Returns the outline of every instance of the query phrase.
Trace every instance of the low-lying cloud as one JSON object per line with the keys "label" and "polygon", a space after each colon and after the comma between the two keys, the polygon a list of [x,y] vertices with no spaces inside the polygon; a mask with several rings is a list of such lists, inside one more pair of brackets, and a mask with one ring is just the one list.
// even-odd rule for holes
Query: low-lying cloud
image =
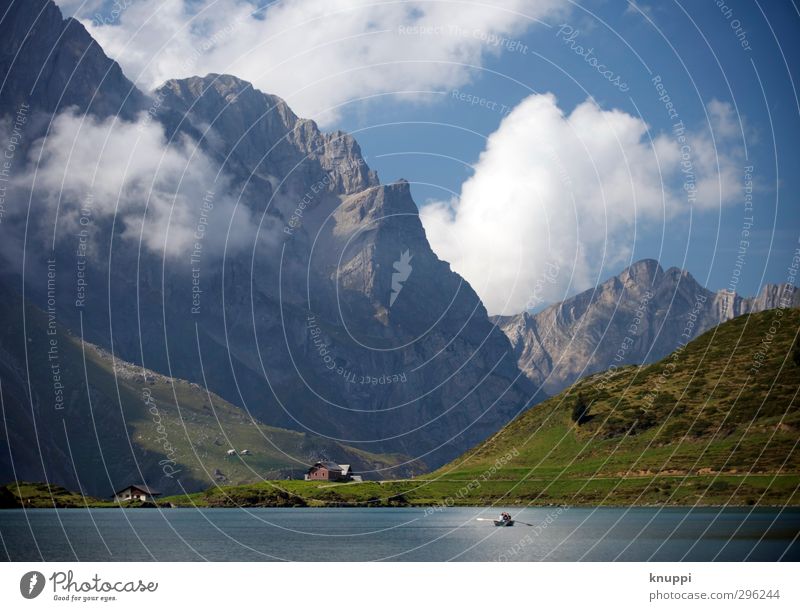
{"label": "low-lying cloud", "polygon": [[[243,204],[238,205],[230,181],[214,161],[185,136],[168,143],[161,126],[143,114],[136,123],[112,119],[102,120],[65,111],[55,118],[48,136],[37,143],[30,152],[26,171],[14,181],[21,194],[33,189],[33,204],[44,209],[31,216],[31,222],[56,223],[56,227],[40,227],[45,235],[75,235],[81,228],[81,218],[90,213],[92,222],[113,219],[125,240],[141,241],[144,250],[172,259],[187,258],[199,235],[205,251],[219,255],[226,248],[239,248],[255,237],[255,227],[250,210]],[[232,238],[227,240],[229,224]]]}
{"label": "low-lying cloud", "polygon": [[565,115],[552,94],[536,94],[521,102],[490,136],[471,177],[463,185],[459,197],[447,202],[435,202],[421,208],[421,217],[434,251],[472,284],[491,314],[514,314],[541,303],[562,300],[568,292],[593,287],[602,266],[626,261],[633,246],[634,228],[645,229],[694,210],[709,210],[729,203],[740,193],[741,165],[736,154],[727,152],[731,138],[736,138],[734,115],[729,104],[713,101],[707,108],[716,142],[712,140],[708,130],[693,132],[687,129],[682,143],[674,133],[651,135],[644,120],[619,110],[605,110],[588,100]]}

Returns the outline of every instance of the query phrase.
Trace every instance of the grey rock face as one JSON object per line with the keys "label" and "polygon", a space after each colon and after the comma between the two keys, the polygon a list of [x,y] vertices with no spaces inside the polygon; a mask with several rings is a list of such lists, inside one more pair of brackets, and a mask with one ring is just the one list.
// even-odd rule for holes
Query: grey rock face
{"label": "grey rock face", "polygon": [[756,297],[746,298],[724,291],[715,293],[703,287],[686,271],[674,267],[664,271],[656,260],[641,260],[598,286],[535,314],[525,313],[493,319],[512,341],[520,368],[534,384],[541,385],[548,394],[558,393],[581,377],[616,366],[654,362],[700,334],[736,316],[777,307],[796,307],[800,302],[800,292],[785,285],[766,285]]}
{"label": "grey rock face", "polygon": [[326,193],[350,194],[378,184],[377,175],[369,170],[363,159],[357,142],[350,136],[341,132],[327,134],[320,131],[313,121],[298,118],[282,99],[256,90],[247,82],[230,75],[210,74],[204,77],[168,81],[153,94],[159,101],[158,115],[172,132],[183,131],[203,141],[207,150],[226,162],[226,170],[244,177],[267,190],[261,194],[269,197],[275,188],[299,200],[314,183],[324,179],[323,189]]}
{"label": "grey rock face", "polygon": [[800,304],[800,294],[788,284],[767,284],[761,290],[758,295],[748,298],[742,300],[741,313],[753,312],[757,312],[780,307],[798,307]]}
{"label": "grey rock face", "polygon": [[[229,237],[224,253],[214,251],[209,243],[226,232],[229,219],[218,218],[209,226],[201,264],[202,312],[192,314],[192,270],[187,256],[174,260],[156,254],[121,236],[119,226],[98,220],[93,227],[92,249],[104,255],[92,260],[85,271],[90,296],[80,311],[74,306],[75,235],[65,232],[52,253],[28,251],[26,297],[46,303],[45,260],[53,256],[61,273],[55,287],[59,322],[127,361],[167,375],[200,383],[268,424],[292,428],[377,452],[402,452],[435,467],[459,455],[494,432],[531,404],[534,390],[518,369],[508,338],[489,322],[485,309],[471,287],[431,251],[406,182],[382,186],[365,161],[354,138],[341,132],[322,133],[314,122],[298,118],[281,99],[255,90],[249,83],[225,74],[168,81],[148,98],[136,90],[76,21],[64,21],[52,2],[15,3],[9,14],[32,34],[2,41],[5,66],[21,44],[27,70],[42,66],[53,74],[34,88],[35,106],[51,116],[69,103],[82,112],[131,118],[143,107],[162,126],[169,142],[191,138],[225,175],[225,194],[248,212],[259,231]],[[2,112],[8,114],[32,81],[15,66],[2,93]],[[53,61],[46,59],[51,48],[59,49]],[[80,78],[65,84],[73,70]]]}
{"label": "grey rock face", "polygon": [[123,74],[118,64],[107,57],[81,23],[71,18],[64,19],[58,7],[49,0],[2,0],[0,4],[0,13],[3,34],[0,38],[0,73],[6,78],[0,93],[0,115],[15,113],[22,103],[29,105],[33,111],[52,113],[71,107],[103,117],[115,115],[129,119],[138,111],[146,108],[146,98]]}
{"label": "grey rock face", "polygon": [[[221,276],[209,282],[212,295],[224,285],[226,299],[207,307],[202,329],[215,339],[203,358],[225,368],[228,353],[236,358],[235,375],[253,378],[252,393],[226,381],[211,388],[227,397],[241,392],[240,400],[271,424],[306,429],[375,450],[407,452],[433,466],[454,457],[501,427],[530,403],[534,390],[517,369],[507,338],[489,322],[485,309],[470,285],[437,258],[429,246],[406,181],[383,186],[365,163],[356,142],[344,133],[322,134],[312,122],[296,118],[281,99],[254,91],[250,85],[227,75],[171,81],[155,94],[163,98],[161,116],[174,131],[199,134],[208,153],[226,161],[238,184],[258,181],[260,186],[249,193],[246,203],[286,228],[300,200],[307,200],[300,222],[275,245],[256,242],[252,267],[245,256],[226,262],[224,284]],[[407,273],[399,270],[404,252],[409,257]],[[176,327],[168,322],[168,334]]]}

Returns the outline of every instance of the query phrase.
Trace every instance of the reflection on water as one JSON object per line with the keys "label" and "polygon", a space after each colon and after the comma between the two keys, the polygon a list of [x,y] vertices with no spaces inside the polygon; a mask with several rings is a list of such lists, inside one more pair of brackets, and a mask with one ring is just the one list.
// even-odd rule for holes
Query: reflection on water
{"label": "reflection on water", "polygon": [[117,509],[23,510],[0,510],[3,560],[91,561],[200,560],[225,561],[257,561],[280,560],[325,561],[404,560],[423,561],[465,560],[470,561],[646,560],[739,561],[800,560],[800,510],[700,509],[669,509],[505,508],[517,521],[515,527],[496,528],[491,521],[477,520],[494,517],[505,509],[456,508],[426,513],[423,508],[372,509],[221,509],[121,510]]}

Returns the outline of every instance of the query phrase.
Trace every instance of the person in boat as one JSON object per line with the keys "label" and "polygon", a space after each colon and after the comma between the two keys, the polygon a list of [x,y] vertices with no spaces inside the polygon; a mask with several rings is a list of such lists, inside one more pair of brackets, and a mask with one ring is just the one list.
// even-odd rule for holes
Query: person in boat
{"label": "person in boat", "polygon": [[511,520],[511,518],[510,514],[506,512],[502,512],[500,517],[501,521],[507,522]]}

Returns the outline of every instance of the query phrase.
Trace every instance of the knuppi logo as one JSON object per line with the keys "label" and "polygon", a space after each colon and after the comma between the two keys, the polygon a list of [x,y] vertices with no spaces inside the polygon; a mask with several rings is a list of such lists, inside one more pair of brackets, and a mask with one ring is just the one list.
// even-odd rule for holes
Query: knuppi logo
{"label": "knuppi logo", "polygon": [[408,279],[411,273],[412,269],[410,262],[413,257],[409,254],[409,250],[402,252],[399,259],[393,263],[393,267],[396,271],[392,275],[390,302],[389,307],[391,308],[396,299],[403,287],[403,283]]}
{"label": "knuppi logo", "polygon": [[23,575],[20,581],[20,592],[23,597],[27,599],[34,599],[43,591],[45,584],[45,578],[43,574],[37,571],[29,571]]}

